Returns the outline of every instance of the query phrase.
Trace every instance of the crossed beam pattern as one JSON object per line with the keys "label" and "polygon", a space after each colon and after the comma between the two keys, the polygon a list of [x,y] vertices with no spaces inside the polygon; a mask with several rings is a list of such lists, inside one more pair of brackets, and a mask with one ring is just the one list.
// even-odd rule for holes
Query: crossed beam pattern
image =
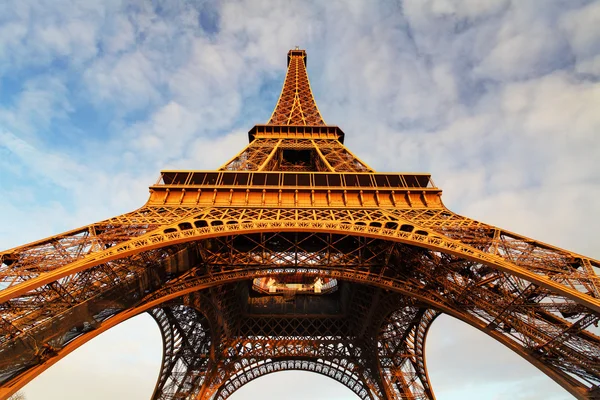
{"label": "crossed beam pattern", "polygon": [[[299,171],[340,172],[373,172],[371,168],[351,153],[338,139],[313,139],[281,138],[277,139],[259,136],[230,161],[220,168],[220,170],[245,171]],[[284,152],[289,150],[298,152],[302,151],[307,154],[306,161],[302,163],[293,163],[286,161]]]}
{"label": "crossed beam pattern", "polygon": [[[440,313],[451,315],[491,336],[540,369],[579,399],[600,398],[600,338],[592,332],[600,318],[599,261],[452,213],[442,204],[440,191],[426,174],[378,174],[345,148],[341,129],[324,125],[310,91],[303,50],[292,50],[288,55],[289,64],[284,88],[269,124],[255,126],[249,133],[250,144],[218,171],[164,171],[142,209],[0,253],[0,399],[6,398],[74,349],[117,324],[140,313],[149,311],[158,323],[163,338],[163,360],[153,399],[225,399],[247,382],[270,373],[286,369],[313,371],[341,382],[363,399],[435,399],[427,374],[424,350],[428,328]],[[254,278],[270,278],[293,282],[321,279],[338,282],[336,290],[323,294],[268,294],[252,291]]]}
{"label": "crossed beam pattern", "polygon": [[[150,311],[157,320],[166,344],[161,373],[153,399],[196,398],[225,399],[246,383],[264,375],[282,370],[302,370],[316,372],[339,381],[363,399],[389,398],[391,392],[395,398],[428,399],[433,395],[425,392],[424,386],[429,387],[428,379],[423,369],[414,368],[419,361],[423,361],[424,335],[417,334],[427,330],[437,313],[420,307],[415,302],[397,295],[383,297],[380,290],[368,290],[364,287],[352,287],[349,309],[353,312],[335,317],[308,318],[304,315],[266,316],[259,318],[241,315],[235,297],[236,289],[231,287],[226,290],[208,290],[179,298],[178,304],[172,303]],[[197,308],[213,316],[225,316],[229,328],[218,336],[218,343],[213,343],[208,335],[198,335],[197,330],[208,331],[211,324]],[[411,378],[410,386],[392,385],[398,377],[397,368],[406,368]],[[385,328],[380,332],[364,324],[365,318],[376,326],[385,321]],[[198,377],[212,380],[205,385],[191,381]],[[401,358],[388,354],[388,350],[398,351],[405,355]],[[389,311],[403,305],[402,314]],[[378,356],[385,360],[379,369],[377,362]],[[283,330],[286,334],[272,335]],[[397,363],[390,368],[389,361]]]}
{"label": "crossed beam pattern", "polygon": [[306,54],[305,50],[290,50],[288,54],[288,67],[283,87],[279,99],[272,115],[268,123],[271,125],[326,125],[320,114],[312,93],[306,69]]}
{"label": "crossed beam pattern", "polygon": [[[515,276],[463,258],[417,246],[363,236],[299,232],[225,235],[152,250],[142,251],[115,262],[107,262],[101,270],[93,267],[75,277],[70,275],[72,287],[80,287],[75,281],[87,282],[100,271],[111,268],[114,281],[121,283],[112,287],[99,285],[88,287],[84,298],[67,301],[55,292],[44,308],[34,306],[25,300],[31,293],[6,303],[13,316],[28,315],[37,322],[31,326],[20,325],[22,334],[3,337],[2,348],[6,387],[19,384],[19,375],[30,370],[40,369],[55,358],[76,339],[101,333],[105,321],[115,320],[129,309],[142,310],[148,304],[160,304],[180,295],[234,281],[246,281],[254,277],[299,274],[305,276],[320,276],[382,288],[418,299],[429,307],[449,313],[486,332],[510,347],[580,395],[593,398],[591,390],[598,380],[599,339],[587,330],[597,319],[597,314],[564,296]],[[415,371],[424,372],[424,360],[418,356],[404,362],[401,366],[386,364],[395,374],[407,367],[414,368],[400,385],[414,382]],[[417,381],[415,388],[425,392],[431,386]],[[210,224],[211,228],[234,225]],[[243,331],[252,332],[247,321]],[[407,341],[416,336],[416,332],[407,336]],[[355,225],[359,229],[367,229],[366,225]],[[238,324],[245,320],[233,318]],[[273,329],[272,335],[283,329]],[[221,310],[218,315],[227,315]]]}

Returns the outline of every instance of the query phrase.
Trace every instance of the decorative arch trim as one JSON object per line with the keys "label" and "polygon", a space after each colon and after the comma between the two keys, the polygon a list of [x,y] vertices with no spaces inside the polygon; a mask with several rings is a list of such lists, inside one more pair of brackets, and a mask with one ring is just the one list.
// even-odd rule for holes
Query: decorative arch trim
{"label": "decorative arch trim", "polygon": [[[226,283],[247,280],[247,276],[232,275],[228,277],[226,273],[219,279],[203,282],[177,290],[171,290],[162,296],[149,298],[146,302],[134,308],[127,309],[104,321],[95,329],[74,339],[61,349],[57,351],[55,356],[17,376],[0,389],[0,398],[7,398],[51,366],[85,343],[122,322],[180,296]],[[346,271],[330,271],[333,276],[356,283],[368,284],[415,298],[446,314],[450,315],[476,328],[504,345],[519,355],[555,381],[574,396],[580,399],[586,399],[589,395],[583,386],[574,384],[578,382],[573,378],[559,373],[535,357],[528,351],[495,330],[488,329],[488,324],[484,321],[466,313],[461,313],[457,310],[419,294],[410,291],[398,283],[394,284],[390,281],[368,281],[359,273],[352,275],[352,270]],[[270,270],[253,271],[251,276],[260,277],[272,275]]]}
{"label": "decorative arch trim", "polygon": [[[498,270],[521,278],[564,296],[600,314],[600,300],[521,267],[497,255],[484,252],[455,240],[441,236],[435,232],[408,222],[396,225],[412,227],[412,231],[402,230],[399,226],[395,229],[390,229],[383,226],[367,226],[364,222],[340,221],[269,220],[240,223],[236,221],[225,221],[215,220],[211,221],[190,219],[190,221],[183,221],[125,242],[100,252],[95,253],[59,268],[0,291],[0,303],[24,294],[31,290],[69,275],[83,271],[103,263],[119,259],[145,251],[188,242],[224,236],[271,232],[319,232],[360,236],[392,241],[416,246],[453,255],[484,264]],[[203,222],[202,227],[196,228],[191,223]],[[185,229],[179,227],[190,227]]]}

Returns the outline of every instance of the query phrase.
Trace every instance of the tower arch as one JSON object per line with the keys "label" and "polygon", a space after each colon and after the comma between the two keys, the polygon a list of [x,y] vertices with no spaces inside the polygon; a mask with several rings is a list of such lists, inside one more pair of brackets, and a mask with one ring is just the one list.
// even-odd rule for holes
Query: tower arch
{"label": "tower arch", "polygon": [[354,365],[341,375],[353,378],[353,388],[374,398],[434,397],[425,366],[423,345],[428,327],[439,312],[452,315],[482,331],[522,356],[581,400],[598,397],[600,340],[589,328],[600,321],[600,281],[597,275],[599,261],[452,213],[441,201],[441,192],[426,173],[377,173],[343,145],[345,134],[338,126],[326,125],[312,96],[303,49],[288,52],[288,74],[274,113],[266,125],[256,125],[248,134],[249,144],[217,171],[163,171],[157,184],[151,186],[149,201],[138,210],[0,253],[0,331],[0,398],[5,398],[57,360],[100,333],[141,312],[150,311],[164,331],[165,355],[154,398],[167,398],[172,393],[204,399],[230,392],[223,385],[237,385],[245,365],[253,372],[268,371],[264,365],[292,367],[298,359],[317,369],[329,364]]}

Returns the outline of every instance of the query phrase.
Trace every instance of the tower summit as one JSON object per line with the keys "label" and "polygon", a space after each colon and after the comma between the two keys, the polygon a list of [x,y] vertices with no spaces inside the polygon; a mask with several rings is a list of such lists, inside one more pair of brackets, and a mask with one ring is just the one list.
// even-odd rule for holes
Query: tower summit
{"label": "tower summit", "polygon": [[270,125],[297,125],[320,126],[325,124],[314,99],[311,89],[306,68],[306,63],[307,59],[305,50],[299,50],[297,49],[288,51],[288,67],[283,87],[278,102],[268,123]]}
{"label": "tower summit", "polygon": [[297,49],[288,51],[288,68],[280,96],[267,125],[257,125],[249,131],[250,144],[219,170],[270,171],[345,172],[373,172],[372,169],[354,155],[343,145],[344,133],[339,127],[325,124],[312,93],[306,67],[306,51]]}
{"label": "tower summit", "polygon": [[441,192],[426,173],[377,173],[343,146],[344,133],[336,126],[326,125],[312,95],[306,69],[306,51],[297,49],[288,52],[288,67],[281,95],[267,124],[254,126],[249,132],[249,144],[217,171],[162,171],[158,182],[150,187],[149,201],[138,210],[0,253],[0,400],[6,398],[80,345],[129,318],[147,311],[157,322],[163,338],[163,361],[152,399],[225,399],[247,382],[278,370],[305,370],[322,374],[343,383],[362,399],[435,399],[426,368],[424,345],[429,327],[440,313],[451,315],[494,338],[540,369],[578,399],[600,398],[600,338],[589,329],[600,320],[600,282],[597,275],[599,261],[452,213],[441,202]]}

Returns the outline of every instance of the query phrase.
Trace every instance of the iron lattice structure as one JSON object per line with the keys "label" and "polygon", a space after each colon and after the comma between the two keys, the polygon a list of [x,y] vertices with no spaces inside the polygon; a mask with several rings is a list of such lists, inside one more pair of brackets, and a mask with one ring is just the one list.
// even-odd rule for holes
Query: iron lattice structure
{"label": "iron lattice structure", "polygon": [[244,384],[263,375],[282,370],[304,370],[319,373],[341,382],[363,399],[435,399],[426,370],[424,350],[428,327],[441,312],[451,315],[489,335],[529,361],[579,399],[600,398],[600,338],[590,331],[600,318],[599,262],[453,213],[442,204],[441,193],[428,174],[376,173],[343,145],[344,133],[336,126],[326,125],[313,98],[306,70],[306,52],[292,49],[288,54],[288,69],[281,95],[268,124],[256,126],[249,131],[249,145],[217,171],[163,171],[146,204],[136,211],[2,252],[0,272],[0,398],[5,399],[62,357],[102,332],[137,314],[148,311],[159,324],[164,346],[164,356],[153,399],[225,399]]}

